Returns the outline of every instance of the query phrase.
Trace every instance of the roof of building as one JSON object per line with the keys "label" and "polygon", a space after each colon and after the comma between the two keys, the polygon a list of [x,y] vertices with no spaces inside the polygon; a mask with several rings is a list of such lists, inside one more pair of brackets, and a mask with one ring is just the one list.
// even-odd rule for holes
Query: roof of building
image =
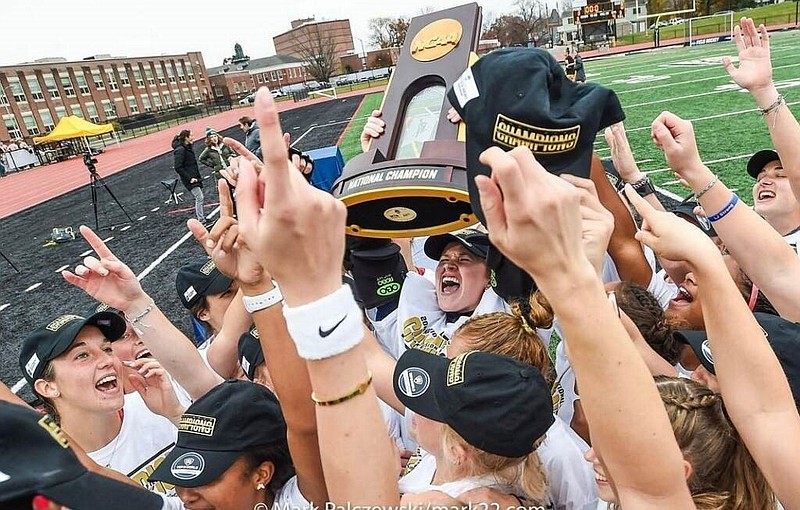
{"label": "roof of building", "polygon": [[301,29],[307,27],[314,25],[319,25],[328,23],[339,22],[345,22],[350,23],[349,19],[322,20],[314,20],[312,19],[294,28],[292,28],[284,32],[273,37],[273,40],[281,37],[290,33]]}
{"label": "roof of building", "polygon": [[235,64],[228,64],[223,66],[213,67],[207,69],[209,76],[234,72],[249,72],[249,70],[267,68],[287,64],[296,64],[304,62],[294,56],[284,55],[273,55],[273,56],[255,59],[243,63]]}

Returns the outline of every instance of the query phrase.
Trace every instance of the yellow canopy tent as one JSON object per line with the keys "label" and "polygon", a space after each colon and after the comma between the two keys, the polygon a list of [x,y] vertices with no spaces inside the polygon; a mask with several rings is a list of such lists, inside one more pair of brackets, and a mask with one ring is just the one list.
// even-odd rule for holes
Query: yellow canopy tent
{"label": "yellow canopy tent", "polygon": [[78,138],[83,138],[88,148],[88,142],[85,137],[91,136],[95,136],[107,133],[113,133],[114,129],[111,123],[99,125],[89,122],[77,116],[68,116],[61,119],[55,129],[46,136],[32,138],[35,144],[48,143],[64,140]]}

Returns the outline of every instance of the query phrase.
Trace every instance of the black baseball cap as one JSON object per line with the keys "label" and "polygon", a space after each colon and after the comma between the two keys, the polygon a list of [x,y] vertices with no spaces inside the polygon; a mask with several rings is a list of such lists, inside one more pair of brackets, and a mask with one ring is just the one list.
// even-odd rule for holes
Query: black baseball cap
{"label": "black baseball cap", "polygon": [[465,229],[458,231],[429,237],[424,244],[424,251],[426,256],[433,260],[438,261],[448,245],[454,242],[458,243],[465,247],[469,252],[478,257],[486,259],[489,248],[489,239],[487,234],[476,229]]}
{"label": "black baseball cap", "polygon": [[525,456],[533,451],[536,440],[543,436],[554,422],[551,392],[539,370],[509,357],[476,351],[461,354],[452,360],[416,349],[409,349],[397,361],[393,381],[395,394],[408,409],[427,418],[448,425],[472,446],[493,454],[513,458]]}
{"label": "black baseball cap", "polygon": [[199,487],[217,480],[243,453],[252,448],[271,445],[286,444],[286,425],[276,396],[268,389],[260,384],[239,380],[228,380],[218,385],[192,404],[180,418],[176,445],[148,479],[161,481],[183,488]]}
{"label": "black baseball cap", "polygon": [[190,309],[204,296],[219,294],[227,290],[231,285],[233,280],[218,270],[213,260],[208,259],[201,262],[183,266],[179,270],[176,279],[177,292],[182,303],[185,308]]}
{"label": "black baseball cap", "polygon": [[67,350],[84,327],[89,326],[96,326],[108,340],[113,341],[122,337],[126,330],[125,320],[116,313],[105,311],[92,314],[88,318],[74,314],[68,314],[59,316],[30,334],[23,342],[20,353],[19,364],[25,378],[32,387],[36,380],[41,378],[49,361],[53,360]]}
{"label": "black baseball cap", "polygon": [[[799,409],[800,407],[800,324],[792,322],[775,315],[758,312],[754,314],[783,369]],[[710,343],[704,331],[676,331],[674,334],[676,339],[690,346],[701,363],[710,372],[715,375],[714,360]]]}
{"label": "black baseball cap", "polygon": [[765,165],[773,161],[780,161],[780,156],[776,151],[769,149],[765,149],[754,154],[749,160],[747,164],[747,173],[756,180],[763,169]]}
{"label": "black baseball cap", "polygon": [[55,502],[75,510],[94,510],[108,507],[113,500],[113,507],[123,510],[161,510],[164,500],[160,496],[143,488],[123,483],[89,471],[83,466],[70,447],[69,439],[49,415],[42,415],[25,406],[0,401],[0,502],[0,506],[5,507],[2,503],[42,494]]}
{"label": "black baseball cap", "polygon": [[672,213],[690,222],[699,228],[710,237],[717,237],[718,235],[710,222],[706,217],[694,214],[694,209],[700,205],[694,196],[689,196],[670,210]]}
{"label": "black baseball cap", "polygon": [[259,338],[259,333],[254,325],[249,330],[240,336],[238,343],[238,358],[241,366],[248,380],[253,381],[255,377],[255,372],[257,367],[265,362],[265,359]]}
{"label": "black baseball cap", "polygon": [[493,51],[479,59],[455,82],[448,92],[448,99],[466,124],[466,159],[470,199],[473,211],[484,225],[485,221],[474,179],[478,175],[491,175],[491,169],[479,162],[479,155],[490,146],[497,146],[507,151],[521,145],[529,147],[541,165],[553,174],[569,173],[589,179],[594,140],[598,131],[625,119],[619,100],[613,91],[594,83],[581,84],[573,82],[567,78],[561,66],[549,52],[538,48],[507,48]]}

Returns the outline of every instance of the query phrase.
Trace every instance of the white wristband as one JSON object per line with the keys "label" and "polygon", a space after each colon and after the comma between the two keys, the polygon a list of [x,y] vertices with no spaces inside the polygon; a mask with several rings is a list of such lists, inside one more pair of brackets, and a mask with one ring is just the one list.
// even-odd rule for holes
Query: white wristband
{"label": "white wristband", "polygon": [[277,284],[273,281],[275,287],[266,293],[255,296],[243,296],[242,298],[244,306],[249,313],[253,313],[270,307],[281,302],[283,297]]}
{"label": "white wristband", "polygon": [[299,356],[308,360],[319,360],[335,356],[351,349],[357,345],[363,337],[362,312],[355,301],[352,291],[348,285],[343,285],[339,290],[317,301],[296,307],[283,306],[283,312],[289,333],[296,345]]}

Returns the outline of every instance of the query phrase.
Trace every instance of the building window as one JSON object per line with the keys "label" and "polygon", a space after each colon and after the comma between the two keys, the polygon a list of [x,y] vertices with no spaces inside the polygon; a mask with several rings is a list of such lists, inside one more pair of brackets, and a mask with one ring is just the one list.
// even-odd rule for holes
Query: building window
{"label": "building window", "polygon": [[66,111],[66,107],[62,106],[56,106],[55,109],[56,116],[58,120],[59,120],[67,116]]}
{"label": "building window", "polygon": [[37,124],[32,112],[22,112],[22,118],[29,135],[36,135],[41,134]]}
{"label": "building window", "polygon": [[262,85],[264,76],[263,74],[258,74],[257,77],[257,82]]}
{"label": "building window", "polygon": [[32,96],[35,101],[40,101],[44,100],[44,96],[38,80],[35,76],[26,76],[26,80],[31,91]]}
{"label": "building window", "polygon": [[198,87],[192,87],[192,93],[195,103],[199,103],[202,102],[201,96]]}
{"label": "building window", "polygon": [[149,63],[147,63],[145,69],[145,76],[147,80],[149,85],[155,85],[155,82],[152,70]]}
{"label": "building window", "polygon": [[277,74],[275,71],[271,71],[270,74],[270,80],[272,81],[276,81],[277,79]]}
{"label": "building window", "polygon": [[224,97],[224,89],[221,87],[213,87],[215,97],[219,98]]}
{"label": "building window", "polygon": [[238,82],[235,82],[234,85],[234,92],[238,94],[239,92],[240,94],[240,87]]}
{"label": "building window", "polygon": [[138,105],[134,96],[128,96],[127,99],[129,109],[130,113],[134,114],[138,114],[139,110]]}
{"label": "building window", "polygon": [[117,71],[119,75],[122,87],[123,86],[129,86],[130,84],[129,78],[126,70],[124,66],[122,65],[118,65],[117,67]]}
{"label": "building window", "polygon": [[54,129],[55,127],[52,116],[49,110],[45,109],[43,110],[39,110],[39,115],[42,121],[45,133],[48,133]]}
{"label": "building window", "polygon": [[71,115],[83,118],[83,113],[80,105],[78,104],[76,105],[71,105]]}
{"label": "building window", "polygon": [[172,90],[172,95],[175,101],[175,104],[179,106],[182,105],[182,97],[180,92],[177,88]]}
{"label": "building window", "polygon": [[189,62],[185,62],[186,72],[187,70],[188,79],[192,81],[195,80],[195,76],[192,64]]}
{"label": "building window", "polygon": [[170,83],[176,83],[175,73],[173,67],[170,63],[166,63],[167,75]]}
{"label": "building window", "polygon": [[50,74],[45,74],[43,76],[46,87],[49,94],[51,98],[60,98],[60,92],[58,89],[55,78]]}
{"label": "building window", "polygon": [[68,72],[61,72],[59,76],[60,76],[60,80],[65,93],[66,97],[75,97],[75,91],[70,77]]}
{"label": "building window", "polygon": [[74,74],[81,94],[86,95],[90,93],[90,90],[86,78],[82,72],[78,72]]}
{"label": "building window", "polygon": [[8,115],[4,115],[3,118],[5,126],[9,134],[10,139],[17,139],[22,137],[22,133],[20,129],[16,119],[12,113]]}
{"label": "building window", "polygon": [[99,90],[104,90],[105,87],[101,72],[98,70],[92,70],[91,72],[93,81],[96,89]]}
{"label": "building window", "polygon": [[4,90],[1,86],[0,89],[0,105],[9,105],[9,102]]}
{"label": "building window", "polygon": [[184,101],[187,105],[192,103],[192,97],[190,93],[189,89],[183,89],[183,93]]}
{"label": "building window", "polygon": [[164,99],[165,105],[166,103],[167,108],[169,108],[173,105],[171,96],[169,92],[165,91],[166,92],[163,92]]}
{"label": "building window", "polygon": [[90,120],[95,123],[100,123],[100,118],[94,102],[88,102],[85,106]]}
{"label": "building window", "polygon": [[186,78],[184,74],[184,71],[182,63],[176,61],[175,65],[177,70],[178,78],[180,82],[184,83],[186,82]]}
{"label": "building window", "polygon": [[113,70],[108,70],[107,73],[107,82],[109,86],[109,87],[112,91],[116,91],[120,89],[119,88]]}
{"label": "building window", "polygon": [[152,97],[153,103],[155,106],[156,110],[160,111],[162,109],[163,105],[159,94],[153,92]]}
{"label": "building window", "polygon": [[115,111],[110,100],[104,98],[101,102],[106,120],[111,119],[116,117]]}
{"label": "building window", "polygon": [[149,112],[152,111],[152,106],[150,102],[149,96],[145,94],[141,94],[140,97],[145,112]]}
{"label": "building window", "polygon": [[144,87],[144,81],[140,70],[138,67],[134,67],[133,70],[134,77],[137,85],[137,87],[142,88]]}

